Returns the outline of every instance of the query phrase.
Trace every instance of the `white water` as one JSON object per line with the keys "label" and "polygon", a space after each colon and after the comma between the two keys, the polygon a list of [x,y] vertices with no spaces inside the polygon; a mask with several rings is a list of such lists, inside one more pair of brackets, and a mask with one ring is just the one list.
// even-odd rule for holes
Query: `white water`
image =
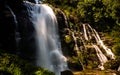
{"label": "white water", "polygon": [[[94,37],[96,42],[96,45],[93,45],[91,40],[91,43],[94,48],[95,48],[98,58],[100,61],[100,65],[98,67],[102,70],[104,70],[104,66],[103,66],[105,62],[109,61],[108,60],[106,56],[105,56],[97,45],[98,45],[104,49],[106,53],[106,55],[112,59],[115,59],[115,55],[112,53],[111,49],[107,48],[104,44],[96,30],[92,28],[89,24],[83,24],[83,27],[84,37],[86,41],[90,41],[92,37]],[[94,42],[94,44],[95,44],[95,43]]]}
{"label": "white water", "polygon": [[119,66],[117,71],[120,71],[120,66]]}
{"label": "white water", "polygon": [[88,38],[86,30],[86,24],[83,24],[83,27],[85,40],[88,40]]}
{"label": "white water", "polygon": [[101,51],[97,45],[93,45],[94,49],[95,48],[98,58],[100,62],[100,64],[98,66],[99,69],[104,70],[105,68],[104,67],[104,63],[106,63],[108,61],[107,58]]}
{"label": "white water", "polygon": [[35,3],[38,4],[39,2],[39,0],[35,0]]}
{"label": "white water", "polygon": [[30,10],[28,8],[28,10],[31,14],[30,16],[32,17],[30,18],[32,22],[33,23],[36,30],[36,37],[37,41],[36,39],[38,49],[36,53],[37,54],[36,59],[37,57],[36,64],[39,66],[49,69],[49,70],[54,72],[56,75],[60,75],[60,72],[66,70],[67,68],[67,62],[66,64],[67,59],[63,56],[61,49],[61,44],[59,40],[58,30],[57,26],[57,22],[56,17],[52,9],[48,6],[44,4],[36,4],[34,9]]}
{"label": "white water", "polygon": [[100,37],[96,31],[95,29],[94,32],[96,36],[95,39],[96,37],[97,44],[101,46],[101,48],[102,46],[105,51],[107,55],[108,56],[112,59],[115,59],[115,56],[111,50],[112,49],[107,48],[104,44],[102,40],[101,41]]}
{"label": "white water", "polygon": [[[115,56],[111,50],[112,49],[107,48],[104,44],[96,30],[92,28],[89,24],[83,24],[84,34],[85,39],[86,39],[87,41],[89,36],[90,37],[90,35],[88,36],[87,33],[88,32],[90,34],[89,29],[90,30],[91,30],[91,38],[93,35],[98,45],[100,45],[105,51],[107,56],[111,58],[111,59],[115,59]],[[89,27],[88,31],[85,26],[88,26]]]}
{"label": "white water", "polygon": [[77,53],[78,55],[79,53],[79,49],[77,43],[77,39],[74,34],[74,32],[71,32],[72,34],[73,39],[75,43],[74,49]]}
{"label": "white water", "polygon": [[107,58],[102,52],[97,45],[93,45],[94,49],[95,48],[97,55],[99,58],[100,62],[104,64],[105,63],[108,61]]}
{"label": "white water", "polygon": [[74,34],[74,32],[71,32],[72,34],[73,39],[75,43],[76,46],[77,44],[77,40]]}

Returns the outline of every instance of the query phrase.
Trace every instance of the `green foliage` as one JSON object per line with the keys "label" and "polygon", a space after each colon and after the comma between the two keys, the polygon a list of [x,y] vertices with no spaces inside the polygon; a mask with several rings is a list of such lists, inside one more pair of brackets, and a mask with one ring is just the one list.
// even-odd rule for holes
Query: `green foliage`
{"label": "green foliage", "polygon": [[45,69],[38,69],[37,72],[36,70],[34,74],[37,75],[55,75],[55,74]]}
{"label": "green foliage", "polygon": [[[89,23],[95,27],[99,30],[109,29],[108,30],[114,27],[113,24],[115,23],[115,19],[117,21],[114,17],[115,17],[115,13],[112,12],[116,11],[118,10],[115,10],[113,5],[115,2],[111,0],[103,1],[105,0],[97,0],[89,1],[89,0],[85,2],[79,2],[78,5],[78,11],[80,12],[81,20],[82,22],[86,22]],[[117,23],[116,24],[117,26]],[[102,26],[102,29],[101,28]]]}
{"label": "green foliage", "polygon": [[71,60],[72,63],[81,64],[79,62],[79,58],[78,58],[74,56],[73,56]]}
{"label": "green foliage", "polygon": [[120,25],[120,1],[118,0],[45,0],[45,2],[52,4],[52,5],[61,9],[64,11],[68,18],[69,24],[71,29],[71,25],[73,30],[74,28],[74,26],[79,25],[80,22],[85,22],[89,23],[94,26],[94,27],[100,31],[111,31],[114,26],[119,25]]}
{"label": "green foliage", "polygon": [[[111,33],[107,35],[111,35],[110,37],[115,40],[111,42],[115,42],[111,44],[113,45],[110,45],[114,53],[118,56],[120,56],[120,38],[119,40],[120,36],[120,0],[47,0],[45,1],[53,5],[54,6],[59,8],[63,10],[65,13],[67,17],[69,24],[69,26],[70,30],[77,31],[81,29],[82,28],[80,24],[83,23],[89,23],[93,27],[98,30],[104,32],[108,32]],[[81,59],[83,63],[83,64],[87,66],[87,64],[89,68],[96,67],[97,64],[98,66],[98,62],[95,62],[98,61],[95,57],[95,53],[87,53],[87,50],[84,54],[80,55],[81,57],[79,59]],[[70,44],[66,47],[68,48],[69,47],[70,52],[73,48],[74,44],[72,41],[72,43],[68,43]],[[74,61],[74,63],[78,63],[78,56],[77,58],[75,55],[75,58],[72,58],[72,61]],[[68,36],[64,39],[66,39],[66,41],[70,41],[70,37]],[[88,41],[89,42],[85,42],[85,44],[90,42]],[[90,62],[92,61],[96,61],[94,62]],[[91,64],[95,63],[94,64],[94,65]],[[75,28],[77,27],[78,29]],[[80,37],[79,35],[78,37]],[[73,47],[70,47],[71,46]],[[88,65],[89,64],[91,65]]]}
{"label": "green foliage", "polygon": [[119,61],[120,63],[120,56],[115,59],[117,60],[111,60],[106,63],[105,63],[104,67],[107,69],[118,69],[118,68],[120,64]]}
{"label": "green foliage", "polygon": [[120,43],[116,44],[113,46],[113,52],[116,54],[114,55],[120,56]]}
{"label": "green foliage", "polygon": [[[12,63],[12,62],[17,60],[17,59],[13,57],[16,57],[12,55],[8,55],[5,53],[6,54],[2,54],[0,57],[0,70],[6,71],[11,74],[16,75],[21,75],[22,73],[21,72],[21,68],[18,67],[18,65],[14,64],[16,62]],[[10,58],[10,56],[11,56],[11,57]]]}
{"label": "green foliage", "polygon": [[115,26],[110,35],[114,40],[114,44],[112,48],[112,49],[115,54],[115,55],[120,56],[120,26]]}
{"label": "green foliage", "polygon": [[70,35],[66,35],[65,37],[65,41],[66,43],[70,43],[72,41],[72,37]]}
{"label": "green foliage", "polygon": [[15,55],[6,53],[0,53],[0,75],[55,75],[51,72],[50,72],[47,70],[40,68],[38,68],[33,65],[27,61],[25,60],[20,59],[20,58]]}

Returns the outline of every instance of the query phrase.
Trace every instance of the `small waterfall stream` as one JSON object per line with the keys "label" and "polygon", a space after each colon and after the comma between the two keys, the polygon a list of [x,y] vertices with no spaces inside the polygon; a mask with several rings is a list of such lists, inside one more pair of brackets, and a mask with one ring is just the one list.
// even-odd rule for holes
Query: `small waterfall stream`
{"label": "small waterfall stream", "polygon": [[88,40],[88,38],[86,30],[86,26],[87,25],[83,24],[84,36],[85,40]]}
{"label": "small waterfall stream", "polygon": [[98,57],[100,61],[100,65],[98,67],[102,70],[104,70],[104,65],[103,67],[104,63],[106,63],[108,60],[106,56],[105,56],[97,45],[93,45],[93,46],[95,49]]}
{"label": "small waterfall stream", "polygon": [[18,27],[18,23],[16,17],[16,16],[12,10],[7,4],[6,7],[7,8],[8,8],[10,12],[13,17],[15,25],[15,35],[17,50],[18,48],[20,39],[21,39]]}
{"label": "small waterfall stream", "polygon": [[77,45],[77,39],[74,34],[74,32],[71,32],[72,34],[73,39],[75,43],[75,45],[74,50],[77,51],[78,54],[79,49]]}
{"label": "small waterfall stream", "polygon": [[83,30],[84,34],[83,32],[84,36],[84,38],[86,41],[90,41],[93,37],[95,40],[93,41],[96,41],[96,46],[95,44],[95,42],[94,44],[91,40],[90,44],[95,48],[98,58],[100,62],[100,65],[98,67],[102,70],[104,70],[104,65],[103,67],[104,63],[106,63],[108,61],[107,57],[103,54],[99,47],[99,46],[103,48],[105,51],[107,56],[112,59],[115,59],[115,56],[111,50],[112,49],[107,48],[104,44],[96,30],[92,28],[89,24],[83,24]]}
{"label": "small waterfall stream", "polygon": [[105,51],[107,55],[108,56],[112,59],[115,59],[115,55],[112,53],[111,49],[107,48],[104,44],[102,40],[101,41],[100,37],[96,31],[97,30],[93,30],[95,37],[96,40],[98,45],[100,45]]}

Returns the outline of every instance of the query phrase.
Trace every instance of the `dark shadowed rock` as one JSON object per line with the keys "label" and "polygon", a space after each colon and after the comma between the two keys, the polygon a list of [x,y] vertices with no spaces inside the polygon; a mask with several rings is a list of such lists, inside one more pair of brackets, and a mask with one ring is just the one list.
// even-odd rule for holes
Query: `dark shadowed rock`
{"label": "dark shadowed rock", "polygon": [[64,32],[64,28],[67,28],[68,27],[68,23],[67,18],[65,14],[62,10],[58,9],[54,9],[56,10],[56,15],[58,23],[58,26],[60,34],[62,34]]}
{"label": "dark shadowed rock", "polygon": [[0,71],[0,75],[12,75],[12,74],[6,71]]}
{"label": "dark shadowed rock", "polygon": [[[11,11],[12,10],[13,12],[15,14],[20,11],[21,11],[22,7],[22,2],[23,4],[22,0],[0,0],[0,49],[5,50],[7,50],[7,52],[14,53],[16,52],[16,34],[15,36],[16,30],[15,32],[16,25],[13,14],[12,15]],[[9,8],[11,8],[11,9],[10,11],[10,9]],[[8,6],[10,7],[8,8]]]}
{"label": "dark shadowed rock", "polygon": [[33,3],[35,3],[35,0],[27,0]]}
{"label": "dark shadowed rock", "polygon": [[55,9],[55,11],[58,23],[58,28],[61,41],[61,45],[63,49],[62,48],[63,53],[65,56],[69,54],[67,53],[70,51],[66,51],[65,47],[63,46],[66,46],[65,43],[64,39],[65,29],[68,28],[68,23],[67,18],[65,14],[62,10],[58,9]]}
{"label": "dark shadowed rock", "polygon": [[2,6],[0,3],[0,49],[7,50],[9,50],[7,51],[12,53],[15,51],[12,51],[16,49],[15,36],[15,25],[14,21],[13,16],[8,8],[7,8],[5,3],[3,2]]}
{"label": "dark shadowed rock", "polygon": [[[18,53],[21,57],[30,60],[34,61],[33,60],[35,59],[35,55],[36,47],[35,42],[34,29],[33,25],[30,20],[29,18],[30,16],[27,10],[27,6],[25,4],[22,0],[1,0],[0,3],[0,49],[4,50],[9,53]],[[16,38],[16,29],[20,34],[20,41],[21,42],[17,43]],[[17,25],[14,18],[16,15]],[[28,5],[32,7],[32,5],[30,4]],[[19,46],[16,45],[19,44]]]}
{"label": "dark shadowed rock", "polygon": [[73,75],[73,73],[69,70],[64,70],[66,71],[62,71],[61,74],[62,75]]}

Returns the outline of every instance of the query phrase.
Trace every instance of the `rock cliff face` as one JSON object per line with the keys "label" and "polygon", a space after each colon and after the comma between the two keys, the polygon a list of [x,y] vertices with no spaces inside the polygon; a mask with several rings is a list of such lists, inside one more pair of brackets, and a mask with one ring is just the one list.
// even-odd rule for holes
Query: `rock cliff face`
{"label": "rock cliff face", "polygon": [[[12,2],[10,2],[6,0],[1,0],[0,3],[0,36],[1,34],[0,39],[0,48],[2,48],[4,50],[8,50],[10,52],[14,52],[13,49],[14,51],[16,47],[15,44],[16,46],[15,39],[15,25],[14,21],[13,16],[10,11],[6,6],[8,5],[12,5],[13,8],[14,3],[15,4],[13,0],[10,1]],[[13,5],[12,4],[13,1]]]}
{"label": "rock cliff face", "polygon": [[23,57],[28,59],[30,60],[34,60],[35,54],[34,56],[35,52],[36,51],[34,51],[36,47],[35,43],[34,39],[35,40],[33,33],[34,33],[34,28],[32,27],[33,25],[29,19],[29,17],[26,7],[22,1],[18,0],[8,0],[4,1],[1,1],[0,3],[3,3],[2,5],[0,4],[0,9],[1,7],[0,12],[0,36],[1,34],[0,41],[0,49],[5,50],[7,51],[5,52],[15,53],[16,55],[16,53]]}

